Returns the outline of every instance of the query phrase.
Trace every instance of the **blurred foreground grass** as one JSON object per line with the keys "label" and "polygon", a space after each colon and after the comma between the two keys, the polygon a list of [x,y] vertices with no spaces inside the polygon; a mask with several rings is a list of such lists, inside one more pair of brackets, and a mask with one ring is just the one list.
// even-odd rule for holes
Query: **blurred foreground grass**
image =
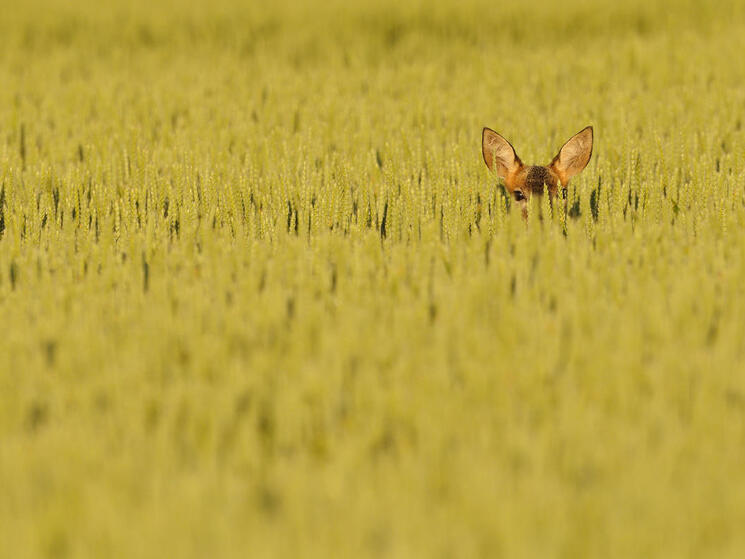
{"label": "blurred foreground grass", "polygon": [[[4,557],[741,557],[745,551],[745,300],[745,171],[744,90],[745,6],[738,2],[483,2],[239,3],[113,2],[104,6],[82,0],[6,6],[0,19],[0,458],[0,555]],[[581,214],[563,227],[558,217],[525,223],[508,207],[480,156],[481,126],[491,126],[510,139],[525,162],[547,163],[566,139],[587,124],[595,125],[596,147],[590,166],[571,185],[570,198]]]}

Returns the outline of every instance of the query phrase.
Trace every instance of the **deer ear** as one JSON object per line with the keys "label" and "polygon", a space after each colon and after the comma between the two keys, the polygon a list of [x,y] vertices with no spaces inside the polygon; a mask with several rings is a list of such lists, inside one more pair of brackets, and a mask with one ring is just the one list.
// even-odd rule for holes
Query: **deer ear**
{"label": "deer ear", "polygon": [[482,134],[482,152],[485,163],[490,170],[494,171],[503,179],[523,165],[511,144],[499,134],[488,128],[484,128]]}
{"label": "deer ear", "polygon": [[571,178],[581,172],[586,166],[591,158],[593,146],[593,130],[592,126],[588,126],[574,136],[563,145],[558,154],[553,160],[550,166],[558,175],[561,181],[562,185],[566,185]]}

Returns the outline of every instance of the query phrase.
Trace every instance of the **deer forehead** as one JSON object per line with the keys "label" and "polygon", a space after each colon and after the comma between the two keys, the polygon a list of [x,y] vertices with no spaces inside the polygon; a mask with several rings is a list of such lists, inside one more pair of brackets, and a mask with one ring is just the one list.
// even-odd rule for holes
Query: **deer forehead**
{"label": "deer forehead", "polygon": [[558,183],[558,178],[554,172],[549,168],[545,166],[530,166],[525,168],[515,177],[514,188],[521,188],[533,192],[542,194],[546,185],[550,189],[554,189]]}

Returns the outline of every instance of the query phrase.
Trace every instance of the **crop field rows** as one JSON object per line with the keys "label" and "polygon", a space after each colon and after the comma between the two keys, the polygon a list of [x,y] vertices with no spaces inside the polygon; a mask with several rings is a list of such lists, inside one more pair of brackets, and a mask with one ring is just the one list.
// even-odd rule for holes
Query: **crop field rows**
{"label": "crop field rows", "polygon": [[[745,131],[745,7],[738,2],[548,2],[291,2],[111,2],[35,0],[0,16],[0,435],[0,557],[741,557],[745,549]],[[568,137],[593,124],[595,141],[591,163],[569,185],[567,206],[534,196],[526,221],[481,157],[481,130],[488,125],[509,140],[525,163],[548,164]]]}

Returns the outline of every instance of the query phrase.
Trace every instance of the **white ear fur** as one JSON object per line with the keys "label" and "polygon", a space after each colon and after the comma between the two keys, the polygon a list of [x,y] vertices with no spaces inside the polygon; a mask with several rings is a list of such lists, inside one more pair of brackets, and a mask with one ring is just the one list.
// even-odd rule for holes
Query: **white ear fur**
{"label": "white ear fur", "polygon": [[582,171],[586,166],[591,158],[593,146],[593,129],[591,125],[584,129],[575,135],[563,145],[558,154],[554,159],[551,164],[561,180],[562,184],[566,184],[568,180]]}
{"label": "white ear fur", "polygon": [[500,177],[505,178],[510,173],[520,167],[521,162],[514,149],[509,142],[496,132],[488,128],[484,128],[482,134],[482,152],[485,163],[489,169],[495,171]]}

